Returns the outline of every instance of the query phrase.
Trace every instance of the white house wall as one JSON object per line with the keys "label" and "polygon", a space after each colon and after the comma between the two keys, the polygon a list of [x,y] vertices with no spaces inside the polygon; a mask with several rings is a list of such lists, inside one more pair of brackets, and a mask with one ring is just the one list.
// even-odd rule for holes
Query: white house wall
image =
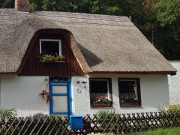
{"label": "white house wall", "polygon": [[173,104],[180,104],[180,61],[170,61],[170,62],[177,70],[177,71],[176,75],[170,76],[169,74],[168,79],[170,94],[170,103]]}
{"label": "white house wall", "polygon": [[[117,112],[121,113],[142,112],[157,111],[158,109],[166,106],[169,105],[169,93],[167,76],[165,75],[90,75],[92,76],[80,77],[72,77],[72,81],[73,109],[73,113],[79,115],[92,114],[97,113],[101,110],[114,110]],[[112,87],[113,103],[113,107],[103,108],[90,108],[89,84],[89,77],[96,77],[103,78],[101,77],[108,78],[112,78]],[[142,107],[131,107],[127,108],[123,107],[124,108],[120,107],[119,103],[118,82],[118,78],[140,78],[140,82],[141,96]],[[86,85],[82,83],[78,84],[76,83],[79,82],[83,82],[83,81],[88,83]]]}
{"label": "white house wall", "polygon": [[[89,114],[93,114],[106,109],[104,108],[90,108],[89,84],[89,77],[112,78],[112,87],[113,103],[113,107],[105,108],[109,110],[116,110],[116,112],[128,113],[133,112],[138,112],[157,111],[157,107],[162,107],[169,104],[169,99],[167,75],[113,75],[94,75],[82,77],[72,77],[71,92],[72,90],[72,110],[73,114],[82,115]],[[19,116],[24,116],[33,115],[37,113],[41,112],[45,114],[49,114],[49,104],[46,103],[40,94],[42,90],[46,89],[45,81],[45,77],[34,77],[36,76],[28,77],[12,75],[0,75],[1,82],[0,87],[0,108],[15,108]],[[121,108],[119,104],[118,82],[118,78],[132,78],[132,77],[136,78],[140,78],[141,97],[142,101],[142,107],[130,108]],[[81,82],[87,82],[86,84]]]}
{"label": "white house wall", "polygon": [[46,87],[44,79],[46,78],[44,77],[24,77],[13,75],[2,75],[4,76],[0,76],[1,80],[1,91],[0,104],[1,108],[14,108],[16,109],[19,116],[24,116],[33,115],[37,113],[41,112],[45,114],[49,114],[49,104],[46,103],[40,94]]}

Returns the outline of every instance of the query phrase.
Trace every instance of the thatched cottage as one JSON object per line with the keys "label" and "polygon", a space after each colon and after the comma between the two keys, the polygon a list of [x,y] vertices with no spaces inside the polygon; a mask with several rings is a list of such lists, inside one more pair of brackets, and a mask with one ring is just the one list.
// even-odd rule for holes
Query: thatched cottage
{"label": "thatched cottage", "polygon": [[[169,94],[167,74],[173,75],[177,72],[169,63],[154,47],[127,17],[77,13],[54,12],[40,11],[29,11],[29,0],[15,0],[15,9],[0,9],[0,77],[0,104],[1,108],[15,108],[20,116],[31,115],[40,112],[50,114],[54,113],[67,115],[72,114],[94,114],[101,110],[114,110],[117,112],[133,112],[156,111],[159,106],[164,107],[165,103],[169,104]],[[44,89],[51,95],[48,103],[46,103],[41,94]],[[48,94],[46,93],[46,99]]]}

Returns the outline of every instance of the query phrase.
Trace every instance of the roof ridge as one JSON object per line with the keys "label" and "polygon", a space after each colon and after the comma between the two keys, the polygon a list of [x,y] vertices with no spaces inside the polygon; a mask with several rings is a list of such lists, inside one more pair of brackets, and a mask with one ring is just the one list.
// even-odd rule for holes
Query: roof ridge
{"label": "roof ridge", "polygon": [[[122,26],[120,24],[118,25],[118,24],[103,24],[103,23],[96,23],[94,22],[94,23],[93,22],[77,22],[75,21],[73,22],[73,21],[71,21],[71,25],[72,23],[82,23],[82,24],[99,24],[99,25],[108,25],[108,26]],[[119,23],[120,21],[107,21],[109,23],[109,22],[115,22],[115,23]],[[41,15],[37,15],[41,17],[45,16],[45,15],[43,15],[41,16]],[[57,21],[57,22],[65,22],[65,21]],[[125,22],[125,21],[122,21],[121,23]],[[69,17],[66,17],[66,18],[69,18]],[[95,20],[95,19],[92,19],[92,20]],[[101,21],[100,19],[98,21]],[[131,23],[130,21],[129,23]],[[74,18],[77,19],[77,18]],[[84,18],[85,19],[85,18]],[[96,20],[97,21],[97,20]],[[127,22],[126,23],[127,23]]]}
{"label": "roof ridge", "polygon": [[[103,20],[110,21],[114,21],[114,19],[118,20],[122,19],[121,23],[122,22],[127,22],[128,18],[127,16],[117,16],[111,15],[97,14],[81,13],[69,12],[65,12],[49,11],[34,11],[30,12],[30,13],[41,16],[51,16],[53,15],[53,17],[57,17],[55,16],[60,17],[72,18],[79,19],[87,19],[87,18],[91,20]],[[44,14],[46,15],[42,14],[39,14],[42,13],[51,13],[49,14]],[[80,16],[72,16],[73,14],[76,15],[82,15]],[[96,18],[95,17],[99,17],[97,16],[102,17],[104,18]],[[55,14],[50,14],[52,13],[59,13],[55,15]],[[94,18],[88,18],[90,17],[94,17]],[[126,18],[126,21],[123,20]],[[109,18],[105,18],[103,17],[107,17]]]}
{"label": "roof ridge", "polygon": [[[88,19],[84,17],[75,17],[71,16],[73,17],[62,15],[57,15],[57,17],[60,17],[58,16],[63,17],[69,18],[82,19]],[[91,20],[102,20],[111,21],[115,22],[113,21],[118,22],[128,22],[126,21],[118,21],[110,19],[96,19],[98,18],[95,19],[89,18]],[[48,16],[46,15],[37,15],[40,16]],[[56,15],[54,16],[52,17],[56,17]],[[49,16],[50,16],[50,15],[49,14]]]}
{"label": "roof ridge", "polygon": [[75,12],[71,12],[57,11],[41,11],[33,10],[35,11],[30,11],[30,13],[43,12],[56,13],[69,14],[79,14],[83,15],[81,14],[87,15],[100,16],[104,16],[115,17],[119,17],[117,18],[122,17],[128,17],[126,16],[121,16],[113,15],[99,14],[87,13]]}

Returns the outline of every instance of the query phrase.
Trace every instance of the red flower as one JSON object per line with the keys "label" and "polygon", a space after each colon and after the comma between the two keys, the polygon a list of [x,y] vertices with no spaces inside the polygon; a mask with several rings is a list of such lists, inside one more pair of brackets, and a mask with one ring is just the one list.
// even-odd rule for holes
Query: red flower
{"label": "red flower", "polygon": [[50,95],[50,92],[48,92],[48,95]]}
{"label": "red flower", "polygon": [[100,97],[99,100],[101,99]]}
{"label": "red flower", "polygon": [[47,93],[47,91],[44,91],[44,93]]}
{"label": "red flower", "polygon": [[44,94],[46,91],[47,90],[43,90]]}
{"label": "red flower", "polygon": [[100,97],[103,98],[103,96]]}

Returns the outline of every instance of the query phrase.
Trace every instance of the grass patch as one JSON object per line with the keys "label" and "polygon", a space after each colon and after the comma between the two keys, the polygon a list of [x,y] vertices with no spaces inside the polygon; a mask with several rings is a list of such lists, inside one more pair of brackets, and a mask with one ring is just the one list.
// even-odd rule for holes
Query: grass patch
{"label": "grass patch", "polygon": [[152,131],[143,132],[139,133],[131,134],[134,135],[180,135],[180,127],[176,127],[178,128],[173,128],[159,129]]}

